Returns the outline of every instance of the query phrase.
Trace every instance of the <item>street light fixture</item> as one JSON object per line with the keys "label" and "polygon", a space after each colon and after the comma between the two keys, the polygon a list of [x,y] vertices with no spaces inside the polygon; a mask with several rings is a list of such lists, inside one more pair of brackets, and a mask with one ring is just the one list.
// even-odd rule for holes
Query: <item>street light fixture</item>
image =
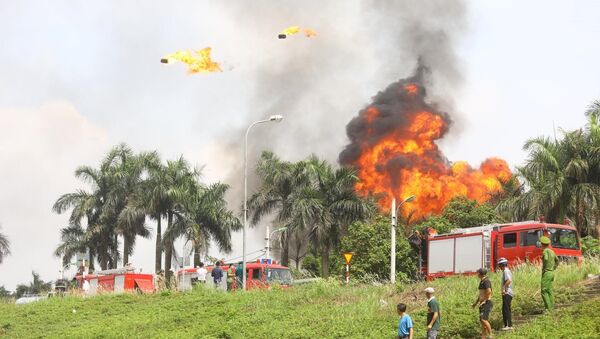
{"label": "street light fixture", "polygon": [[411,202],[417,197],[415,195],[411,195],[403,200],[396,208],[396,200],[394,197],[392,200],[392,206],[391,211],[392,215],[391,236],[391,264],[390,277],[390,281],[393,285],[395,283],[396,265],[396,237],[397,215],[398,211],[404,203]]}
{"label": "street light fixture", "polygon": [[250,131],[252,127],[258,124],[270,122],[280,122],[284,117],[280,115],[271,115],[268,119],[256,121],[249,126],[246,131],[244,143],[244,209],[243,207],[244,213],[243,238],[243,290],[246,290],[247,273],[246,260],[246,242],[247,220],[248,209],[247,206],[247,148],[248,136]]}

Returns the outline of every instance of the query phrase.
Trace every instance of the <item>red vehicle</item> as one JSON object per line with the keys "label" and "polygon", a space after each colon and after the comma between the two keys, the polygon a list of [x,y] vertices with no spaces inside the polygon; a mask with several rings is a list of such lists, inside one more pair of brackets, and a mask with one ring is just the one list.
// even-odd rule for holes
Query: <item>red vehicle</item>
{"label": "red vehicle", "polygon": [[153,293],[155,289],[154,286],[154,278],[152,274],[135,273],[131,268],[123,268],[119,269],[107,270],[84,276],[80,275],[76,275],[75,278],[77,280],[79,289],[83,289],[84,280],[89,282],[89,290],[88,294],[93,295],[101,291],[108,291],[118,293],[128,291],[142,293]]}
{"label": "red vehicle", "polygon": [[[246,263],[247,277],[247,289],[258,288],[267,288],[273,284],[278,284],[284,287],[288,287],[292,285],[293,281],[289,268],[278,264],[274,260],[268,259],[257,259],[257,261]],[[180,289],[187,289],[191,288],[191,281],[197,279],[196,268],[188,268],[177,271],[177,273],[180,284]],[[234,290],[240,288],[235,278],[235,270],[232,263],[227,263],[221,266],[225,274],[223,280],[223,287],[225,290],[228,278],[230,279],[229,289]],[[215,266],[206,266],[208,273],[206,279],[208,285],[214,286],[211,273]]]}
{"label": "red vehicle", "polygon": [[458,274],[474,274],[476,270],[483,267],[493,271],[499,258],[504,257],[509,261],[509,266],[524,262],[531,262],[541,260],[542,249],[538,241],[541,236],[545,235],[551,239],[551,247],[561,260],[581,262],[583,260],[578,232],[575,227],[569,225],[548,224],[542,221],[530,221],[502,224],[487,225],[479,227],[456,229],[447,234],[429,236],[424,243],[425,247],[421,254],[421,270],[428,280],[440,277]]}

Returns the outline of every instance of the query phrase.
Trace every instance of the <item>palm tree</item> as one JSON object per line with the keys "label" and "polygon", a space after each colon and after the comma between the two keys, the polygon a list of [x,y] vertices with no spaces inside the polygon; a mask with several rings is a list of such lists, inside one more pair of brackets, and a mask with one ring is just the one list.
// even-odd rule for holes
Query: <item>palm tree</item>
{"label": "palm tree", "polygon": [[107,167],[111,184],[111,188],[103,210],[103,217],[107,220],[111,220],[114,224],[114,230],[115,236],[120,235],[123,239],[123,266],[129,262],[129,255],[132,254],[137,236],[149,237],[150,233],[145,224],[145,213],[130,213],[135,210],[128,208],[130,204],[144,187],[144,179],[142,176],[158,157],[156,152],[134,154],[132,150],[126,145],[120,145],[111,151],[105,162],[111,165]]}
{"label": "palm tree", "polygon": [[500,212],[509,213],[513,220],[533,219],[543,214],[548,222],[562,223],[565,218],[572,219],[582,235],[594,232],[600,218],[598,210],[600,206],[600,134],[598,124],[598,116],[600,116],[600,103],[596,102],[588,111],[588,124],[585,130],[577,130],[568,132],[562,131],[563,137],[559,140],[541,137],[528,140],[523,148],[530,153],[524,166],[517,168],[517,174],[527,189],[523,192],[501,202],[497,207]]}
{"label": "palm tree", "polygon": [[256,171],[261,181],[258,191],[250,197],[248,204],[249,209],[251,213],[251,221],[254,226],[263,218],[275,212],[275,222],[280,227],[284,227],[287,229],[280,234],[282,246],[281,259],[282,264],[286,266],[289,265],[289,252],[290,236],[296,227],[293,223],[293,211],[294,207],[293,198],[294,192],[298,191],[308,185],[309,179],[304,170],[304,162],[292,163],[281,160],[271,152],[266,151],[261,154]]}
{"label": "palm tree", "polygon": [[[196,168],[192,169],[186,160],[181,157],[175,161],[168,161],[167,165],[164,169],[164,173],[160,174],[160,179],[164,182],[158,187],[153,188],[161,191],[156,194],[161,198],[156,206],[164,207],[164,213],[167,219],[167,228],[161,242],[165,255],[165,269],[168,282],[171,274],[169,270],[171,268],[172,258],[174,250],[173,245],[177,232],[172,229],[175,223],[179,224],[188,222],[189,218],[186,214],[186,205],[192,198],[196,191],[197,179],[200,173]],[[158,210],[162,214],[163,212]]]}
{"label": "palm tree", "polygon": [[155,273],[162,269],[162,254],[163,250],[162,241],[162,219],[166,216],[172,201],[175,197],[171,189],[170,182],[167,177],[167,167],[162,164],[160,158],[157,153],[153,153],[144,158],[146,172],[147,178],[140,184],[138,188],[132,195],[123,213],[130,218],[140,217],[141,215],[145,215],[156,221],[157,225],[156,231],[155,252]]}
{"label": "palm tree", "polygon": [[[110,188],[108,181],[102,171],[88,166],[80,166],[75,172],[75,176],[91,185],[93,191],[78,190],[72,193],[68,193],[63,195],[57,199],[52,208],[54,212],[61,214],[70,209],[69,226],[61,230],[61,243],[55,252],[56,256],[66,255],[62,260],[68,262],[75,253],[71,252],[66,248],[79,247],[84,246],[90,251],[90,264],[93,269],[94,258],[92,253],[98,253],[101,268],[106,269],[112,257],[110,253],[115,248],[112,246],[99,246],[99,243],[92,240],[99,240],[98,238],[111,238],[111,233],[105,224],[101,223],[101,215],[104,202]],[[85,229],[80,225],[84,219],[87,224]],[[106,244],[106,239],[102,242]]]}
{"label": "palm tree", "polygon": [[[74,224],[61,229],[61,243],[57,247],[54,253],[55,256],[62,258],[62,263],[64,267],[71,262],[71,259],[79,253],[84,253],[88,250],[91,252],[93,247],[87,240],[86,231],[80,226],[82,225]],[[90,256],[93,257],[91,253]]]}
{"label": "palm tree", "polygon": [[[118,235],[124,238],[123,260],[125,265],[133,248],[136,236],[148,236],[149,232],[144,225],[144,217],[128,215],[122,213],[129,199],[142,183],[141,175],[147,160],[152,155],[143,153],[135,156],[127,145],[122,144],[113,148],[102,161],[98,169],[87,166],[81,166],[76,170],[75,175],[91,186],[91,191],[79,190],[61,196],[54,204],[53,210],[59,214],[71,209],[69,224],[63,231],[65,236],[55,252],[56,255],[68,255],[62,260],[70,260],[68,248],[77,247],[84,243],[90,256],[90,265],[93,269],[94,255],[97,255],[102,269],[116,268],[120,255],[118,248]],[[78,227],[85,233],[73,238],[74,233]],[[85,229],[80,225],[84,219],[87,223]]]}
{"label": "palm tree", "polygon": [[9,255],[10,255],[10,242],[6,236],[4,234],[0,233],[0,263],[2,263],[5,257]]}
{"label": "palm tree", "polygon": [[322,269],[321,275],[325,278],[329,276],[330,256],[332,248],[339,248],[341,237],[347,232],[347,228],[351,223],[368,218],[375,212],[376,208],[373,201],[364,199],[356,195],[354,188],[358,180],[355,169],[345,167],[335,169],[325,161],[321,161],[316,156],[311,156],[306,163],[306,169],[311,175],[312,183],[310,187],[301,190],[294,196],[294,219],[299,220],[296,224],[307,225],[312,225],[310,235],[314,248],[320,250]]}
{"label": "palm tree", "polygon": [[227,208],[225,195],[230,186],[220,183],[208,186],[196,185],[196,190],[189,195],[189,199],[185,205],[185,212],[183,215],[179,213],[176,214],[176,221],[173,225],[165,234],[165,239],[174,239],[183,236],[194,245],[195,256],[194,265],[198,265],[199,261],[200,253],[206,253],[211,240],[215,241],[221,252],[231,252],[231,232],[241,229],[242,225],[238,218],[236,218],[233,212]]}

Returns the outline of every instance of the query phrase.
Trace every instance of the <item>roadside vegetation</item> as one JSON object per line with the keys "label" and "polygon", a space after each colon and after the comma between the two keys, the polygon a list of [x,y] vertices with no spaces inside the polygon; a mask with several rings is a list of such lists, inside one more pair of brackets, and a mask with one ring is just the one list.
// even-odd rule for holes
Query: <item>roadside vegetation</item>
{"label": "roadside vegetation", "polygon": [[[268,291],[252,290],[246,293],[224,293],[201,288],[185,293],[164,292],[152,295],[110,294],[89,298],[74,297],[55,298],[28,305],[0,304],[0,334],[13,338],[50,337],[142,337],[267,338],[339,338],[343,337],[366,338],[393,338],[397,329],[395,306],[398,302],[408,303],[408,313],[415,319],[416,337],[424,337],[426,302],[422,291],[428,284],[435,288],[442,307],[442,334],[444,338],[475,337],[479,330],[477,311],[469,308],[477,291],[478,282],[476,277],[459,276],[428,282],[420,282],[411,284],[381,285],[376,283],[343,285],[338,279],[323,280],[314,284],[300,285],[287,290],[276,288]],[[558,336],[571,333],[583,333],[582,338],[594,328],[592,321],[597,315],[592,309],[588,313],[585,304],[540,319],[515,331],[514,337],[538,338],[534,334],[551,324]],[[516,296],[513,305],[515,316],[541,311],[542,304],[539,294],[540,266],[529,265],[514,270]],[[568,302],[579,288],[578,282],[588,274],[600,274],[600,266],[598,260],[589,260],[583,265],[561,265],[556,274],[557,303]],[[492,317],[493,327],[500,327],[500,297],[497,293],[493,296],[495,305]],[[572,322],[552,323],[562,314],[570,314]],[[500,284],[500,274],[491,274],[494,288]],[[590,301],[587,305],[597,308],[597,304]]]}

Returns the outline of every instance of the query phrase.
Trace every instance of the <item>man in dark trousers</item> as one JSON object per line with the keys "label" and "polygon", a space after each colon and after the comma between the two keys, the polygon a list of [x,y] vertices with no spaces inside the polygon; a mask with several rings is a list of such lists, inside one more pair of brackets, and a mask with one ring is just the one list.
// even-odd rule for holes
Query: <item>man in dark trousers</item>
{"label": "man in dark trousers", "polygon": [[219,261],[217,261],[215,265],[215,268],[212,270],[211,275],[213,277],[213,281],[215,285],[215,288],[219,288],[223,277],[223,272],[221,268],[221,262]]}
{"label": "man in dark trousers", "polygon": [[471,307],[479,306],[480,321],[482,329],[482,333],[481,338],[483,339],[491,337],[492,333],[491,325],[489,322],[489,318],[493,307],[492,300],[492,285],[487,275],[487,269],[481,268],[477,271],[480,281],[478,289],[478,295],[476,300]]}
{"label": "man in dark trousers", "polygon": [[243,262],[239,262],[235,270],[236,282],[237,289],[243,290]]}
{"label": "man in dark trousers", "polygon": [[508,260],[505,258],[500,258],[498,261],[498,265],[502,273],[501,283],[502,299],[502,310],[503,322],[504,326],[501,330],[512,330],[511,304],[514,295],[513,288],[513,280],[512,273],[508,267]]}

